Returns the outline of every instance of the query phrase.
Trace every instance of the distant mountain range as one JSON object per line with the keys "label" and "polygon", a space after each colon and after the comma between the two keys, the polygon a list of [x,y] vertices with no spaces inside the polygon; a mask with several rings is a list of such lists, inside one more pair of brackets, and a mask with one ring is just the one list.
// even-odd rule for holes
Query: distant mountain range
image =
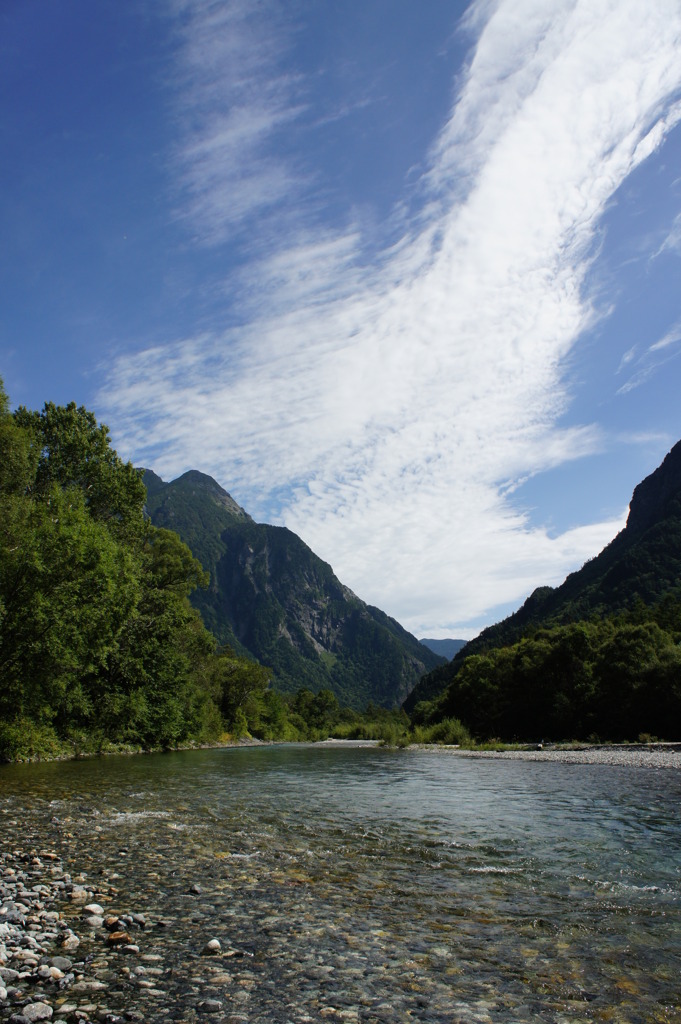
{"label": "distant mountain range", "polygon": [[668,594],[681,600],[681,441],[673,447],[659,467],[634,488],[626,526],[600,554],[586,563],[580,570],[568,576],[560,587],[539,587],[514,614],[483,631],[459,651],[451,662],[426,675],[412,691],[404,705],[409,712],[420,701],[433,699],[446,689],[466,657],[491,649],[512,645],[530,629],[612,614],[634,607],[638,601],[651,606]]}
{"label": "distant mountain range", "polygon": [[460,639],[454,639],[450,638],[442,639],[421,638],[419,642],[435,653],[450,660],[466,645],[467,641]]}
{"label": "distant mountain range", "polygon": [[147,511],[154,525],[175,530],[210,574],[210,588],[191,595],[206,624],[222,644],[228,644],[238,653],[253,657],[273,670],[275,688],[288,693],[303,687],[331,690],[342,704],[360,709],[370,701],[389,708],[404,701],[422,674],[443,663],[445,659],[420,642],[386,614],[362,601],[338,580],[329,565],[321,560],[298,536],[285,528],[256,523],[214,479],[194,470],[168,484],[149,469],[143,474],[147,492]]}

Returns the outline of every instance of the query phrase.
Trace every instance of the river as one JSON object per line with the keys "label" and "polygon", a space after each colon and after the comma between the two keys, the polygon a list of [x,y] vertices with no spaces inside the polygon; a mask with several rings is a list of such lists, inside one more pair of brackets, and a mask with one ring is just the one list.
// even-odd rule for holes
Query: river
{"label": "river", "polygon": [[[151,1022],[208,1020],[303,1024],[322,1021],[486,1024],[490,1022],[681,1021],[681,773],[608,766],[472,759],[425,751],[292,745],[198,751],[0,768],[0,850],[54,848],[69,873],[89,881],[108,911],[144,915],[145,927],[133,935],[139,953],[106,948],[103,931],[83,933],[73,901],[60,908],[83,940],[77,954],[105,985],[94,1006],[91,996],[79,1000],[80,1019],[137,1019]],[[75,1001],[67,991],[52,1002],[76,1020]],[[215,955],[201,955],[212,938],[221,943]]]}

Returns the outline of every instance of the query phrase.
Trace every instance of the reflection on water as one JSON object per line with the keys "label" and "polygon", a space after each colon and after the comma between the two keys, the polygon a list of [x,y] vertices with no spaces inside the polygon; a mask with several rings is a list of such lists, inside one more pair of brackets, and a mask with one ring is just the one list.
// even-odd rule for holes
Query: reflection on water
{"label": "reflection on water", "polygon": [[[0,825],[29,819],[54,841],[74,868],[115,880],[122,906],[165,922],[147,940],[176,980],[173,1007],[147,1006],[147,1019],[191,1018],[191,986],[212,984],[209,967],[195,953],[213,934],[253,955],[221,982],[250,1020],[577,1021],[585,1020],[662,1021],[681,1020],[681,867],[680,780],[675,772],[536,762],[459,759],[436,752],[284,746],[194,752],[0,768]],[[200,897],[187,897],[192,883],[202,888]]]}

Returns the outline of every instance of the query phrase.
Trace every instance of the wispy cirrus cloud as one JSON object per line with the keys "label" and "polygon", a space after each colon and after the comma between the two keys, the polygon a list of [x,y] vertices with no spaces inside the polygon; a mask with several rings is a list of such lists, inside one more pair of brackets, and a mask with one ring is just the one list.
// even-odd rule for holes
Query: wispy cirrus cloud
{"label": "wispy cirrus cloud", "polygon": [[[263,230],[252,256],[224,286],[231,310],[237,303],[243,326],[174,341],[116,362],[100,400],[122,451],[168,477],[194,466],[215,475],[256,516],[282,521],[302,535],[356,592],[399,618],[410,630],[460,631],[502,603],[522,599],[536,584],[555,582],[603,546],[623,523],[623,515],[552,537],[511,503],[515,481],[596,450],[604,443],[596,425],[559,426],[570,402],[565,362],[596,315],[583,294],[602,215],[621,182],[664,140],[674,121],[681,80],[681,9],[667,0],[644,6],[634,0],[511,0],[471,5],[466,28],[475,35],[471,57],[448,118],[430,153],[420,216],[395,244],[367,263],[361,220],[349,211],[343,232],[334,231],[323,220],[324,188],[320,168],[289,156],[303,112],[305,85],[281,74],[285,33],[272,33],[267,18],[243,4],[182,2],[188,94],[180,153],[182,212],[202,243],[221,244],[239,224]],[[277,142],[283,126],[294,136],[281,151]],[[248,58],[241,60],[244,34],[248,34]]]}
{"label": "wispy cirrus cloud", "polygon": [[678,253],[681,254],[681,212],[674,220],[673,223],[662,244],[654,255],[655,258],[666,252]]}
{"label": "wispy cirrus cloud", "polygon": [[626,369],[630,374],[627,379],[617,390],[617,395],[625,395],[644,384],[667,364],[681,355],[681,322],[677,322],[660,338],[651,344],[639,355],[635,347],[625,354],[618,369],[619,374]]}
{"label": "wispy cirrus cloud", "polygon": [[242,0],[177,0],[172,9],[176,19],[179,43],[175,73],[176,108],[181,131],[176,150],[178,203],[177,212],[193,232],[196,244],[217,246],[241,228],[250,217],[267,213],[283,200],[302,191],[305,183],[292,157],[286,160],[273,153],[273,146],[287,134],[304,109],[297,100],[297,78],[280,69],[287,47],[286,18],[280,5],[272,3],[256,6]]}

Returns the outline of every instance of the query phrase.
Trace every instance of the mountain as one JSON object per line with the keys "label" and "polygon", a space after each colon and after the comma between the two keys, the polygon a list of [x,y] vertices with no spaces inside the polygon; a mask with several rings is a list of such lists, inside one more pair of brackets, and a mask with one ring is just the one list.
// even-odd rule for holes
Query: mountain
{"label": "mountain", "polygon": [[228,644],[238,653],[253,657],[273,670],[275,688],[290,693],[302,687],[331,690],[342,704],[363,709],[369,701],[388,708],[402,703],[422,675],[444,661],[383,612],[364,603],[337,579],[333,572],[298,536],[285,528],[256,523],[213,478],[194,470],[167,484],[151,471],[145,471],[148,513],[154,525],[175,530],[210,574],[210,588],[191,595],[207,626],[222,644]]}
{"label": "mountain", "polygon": [[438,639],[422,638],[419,642],[440,656],[451,660],[466,643],[466,640],[448,638],[444,639]]}
{"label": "mountain", "polygon": [[432,699],[445,690],[467,656],[514,644],[528,629],[611,615],[639,604],[652,605],[668,594],[681,599],[681,441],[671,449],[658,468],[635,487],[630,505],[626,526],[602,552],[568,577],[560,587],[552,588],[547,586],[536,589],[516,612],[502,621],[484,630],[458,653],[450,664],[438,668],[423,678],[409,696],[404,706],[410,712],[419,701]]}

